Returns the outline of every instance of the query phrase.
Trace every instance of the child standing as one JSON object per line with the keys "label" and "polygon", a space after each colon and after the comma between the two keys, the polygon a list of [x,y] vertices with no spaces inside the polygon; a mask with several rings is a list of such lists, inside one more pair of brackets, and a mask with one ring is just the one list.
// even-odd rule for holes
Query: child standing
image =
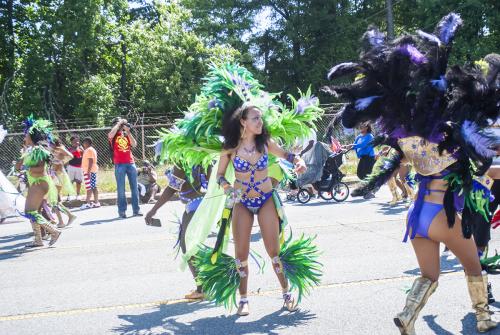
{"label": "child standing", "polygon": [[[81,206],[81,209],[85,209],[101,207],[98,199],[97,178],[98,165],[97,164],[97,153],[95,149],[92,145],[92,137],[86,137],[83,141],[83,146],[84,150],[82,158],[82,168],[86,190],[86,203]],[[93,193],[94,199],[94,203],[91,202],[91,197]]]}

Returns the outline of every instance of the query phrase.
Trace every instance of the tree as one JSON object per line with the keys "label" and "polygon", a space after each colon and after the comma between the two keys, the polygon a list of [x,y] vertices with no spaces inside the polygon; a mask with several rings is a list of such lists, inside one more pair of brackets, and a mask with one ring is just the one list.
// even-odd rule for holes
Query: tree
{"label": "tree", "polygon": [[186,108],[197,89],[209,61],[223,59],[233,59],[240,56],[234,49],[214,43],[208,44],[189,28],[190,12],[176,2],[166,3],[136,0],[84,0],[74,1],[52,0],[36,0],[23,2],[2,2],[0,8],[0,23],[7,33],[0,40],[0,106],[3,116],[8,116],[1,122],[16,126],[21,118],[31,113],[59,122],[65,119],[75,119],[84,124],[107,121],[111,116],[136,112],[143,114],[154,113],[168,113]]}

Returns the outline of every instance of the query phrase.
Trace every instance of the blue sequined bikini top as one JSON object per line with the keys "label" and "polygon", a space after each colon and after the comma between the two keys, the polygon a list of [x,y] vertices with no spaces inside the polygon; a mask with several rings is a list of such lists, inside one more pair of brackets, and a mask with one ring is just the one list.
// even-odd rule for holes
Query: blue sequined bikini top
{"label": "blue sequined bikini top", "polygon": [[246,172],[253,171],[258,170],[256,171],[261,171],[267,168],[268,162],[268,155],[266,151],[259,159],[255,164],[253,164],[246,160],[236,155],[233,161],[233,165],[236,171],[239,172],[245,173]]}

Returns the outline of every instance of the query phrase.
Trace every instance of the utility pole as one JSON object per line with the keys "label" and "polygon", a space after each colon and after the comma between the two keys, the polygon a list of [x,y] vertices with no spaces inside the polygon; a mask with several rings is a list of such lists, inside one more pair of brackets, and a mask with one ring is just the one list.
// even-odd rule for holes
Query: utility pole
{"label": "utility pole", "polygon": [[387,31],[388,39],[390,40],[394,39],[394,30],[393,11],[393,5],[392,0],[386,0],[387,18]]}

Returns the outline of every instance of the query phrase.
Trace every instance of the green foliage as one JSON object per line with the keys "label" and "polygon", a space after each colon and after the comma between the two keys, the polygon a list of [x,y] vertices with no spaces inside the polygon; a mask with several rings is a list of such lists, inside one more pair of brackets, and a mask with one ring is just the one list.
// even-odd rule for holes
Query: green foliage
{"label": "green foliage", "polygon": [[83,117],[87,114],[93,115],[97,124],[101,126],[107,125],[108,121],[116,115],[117,111],[115,105],[115,98],[118,91],[116,75],[109,75],[107,78],[100,75],[93,75],[87,79],[80,85],[79,85],[81,98],[79,104],[76,109],[76,114]]}
{"label": "green foliage", "polygon": [[87,0],[75,1],[39,0],[24,3],[0,4],[0,24],[7,32],[0,40],[0,95],[0,109],[4,124],[15,125],[24,116],[34,113],[55,121],[62,119],[75,119],[85,124],[104,123],[112,116],[122,114],[171,114],[187,107],[200,85],[200,80],[210,62],[235,61],[240,53],[228,45],[208,44],[188,27],[191,13],[177,2],[109,0]]}
{"label": "green foliage", "polygon": [[[369,24],[374,24],[386,30],[386,0],[243,0],[235,1],[232,8],[228,8],[227,0],[186,0],[190,7],[196,6],[194,26],[199,33],[209,39],[226,41],[243,53],[250,52],[255,66],[261,71],[255,74],[270,91],[294,92],[298,88],[304,88],[311,85],[315,92],[326,83],[326,73],[333,64],[357,58],[359,50],[359,39]],[[498,52],[500,43],[500,2],[493,0],[407,0],[393,2],[395,27],[396,33],[418,29],[431,31],[442,16],[451,11],[456,11],[461,14],[465,24],[459,33],[454,48],[453,62],[459,63],[480,58],[491,52]],[[235,30],[249,41],[241,47],[241,39],[235,42],[233,37]],[[240,25],[236,29],[227,23],[229,17],[234,17]],[[334,97],[318,94],[323,102],[330,102]],[[239,14],[244,12],[244,21]]]}
{"label": "green foliage", "polygon": [[[271,92],[283,92],[282,102],[287,104],[286,95],[310,86],[323,103],[333,101],[333,97],[319,93],[319,88],[327,83],[325,75],[331,64],[354,59],[359,51],[359,38],[370,23],[385,29],[385,0],[183,0],[176,1],[122,0],[83,0],[75,1],[45,0],[23,1],[7,0],[0,2],[0,26],[3,32],[0,36],[0,123],[13,125],[32,112],[55,121],[61,118],[75,119],[88,123],[101,122],[113,114],[175,114],[187,107],[201,85],[201,79],[210,63],[222,64],[237,61],[254,73],[256,78]],[[394,0],[394,20],[396,33],[418,29],[431,31],[442,16],[451,11],[459,12],[465,22],[455,42],[452,62],[459,63],[476,60],[491,52],[499,52],[500,2],[493,0]],[[101,88],[104,96],[93,102]]]}

